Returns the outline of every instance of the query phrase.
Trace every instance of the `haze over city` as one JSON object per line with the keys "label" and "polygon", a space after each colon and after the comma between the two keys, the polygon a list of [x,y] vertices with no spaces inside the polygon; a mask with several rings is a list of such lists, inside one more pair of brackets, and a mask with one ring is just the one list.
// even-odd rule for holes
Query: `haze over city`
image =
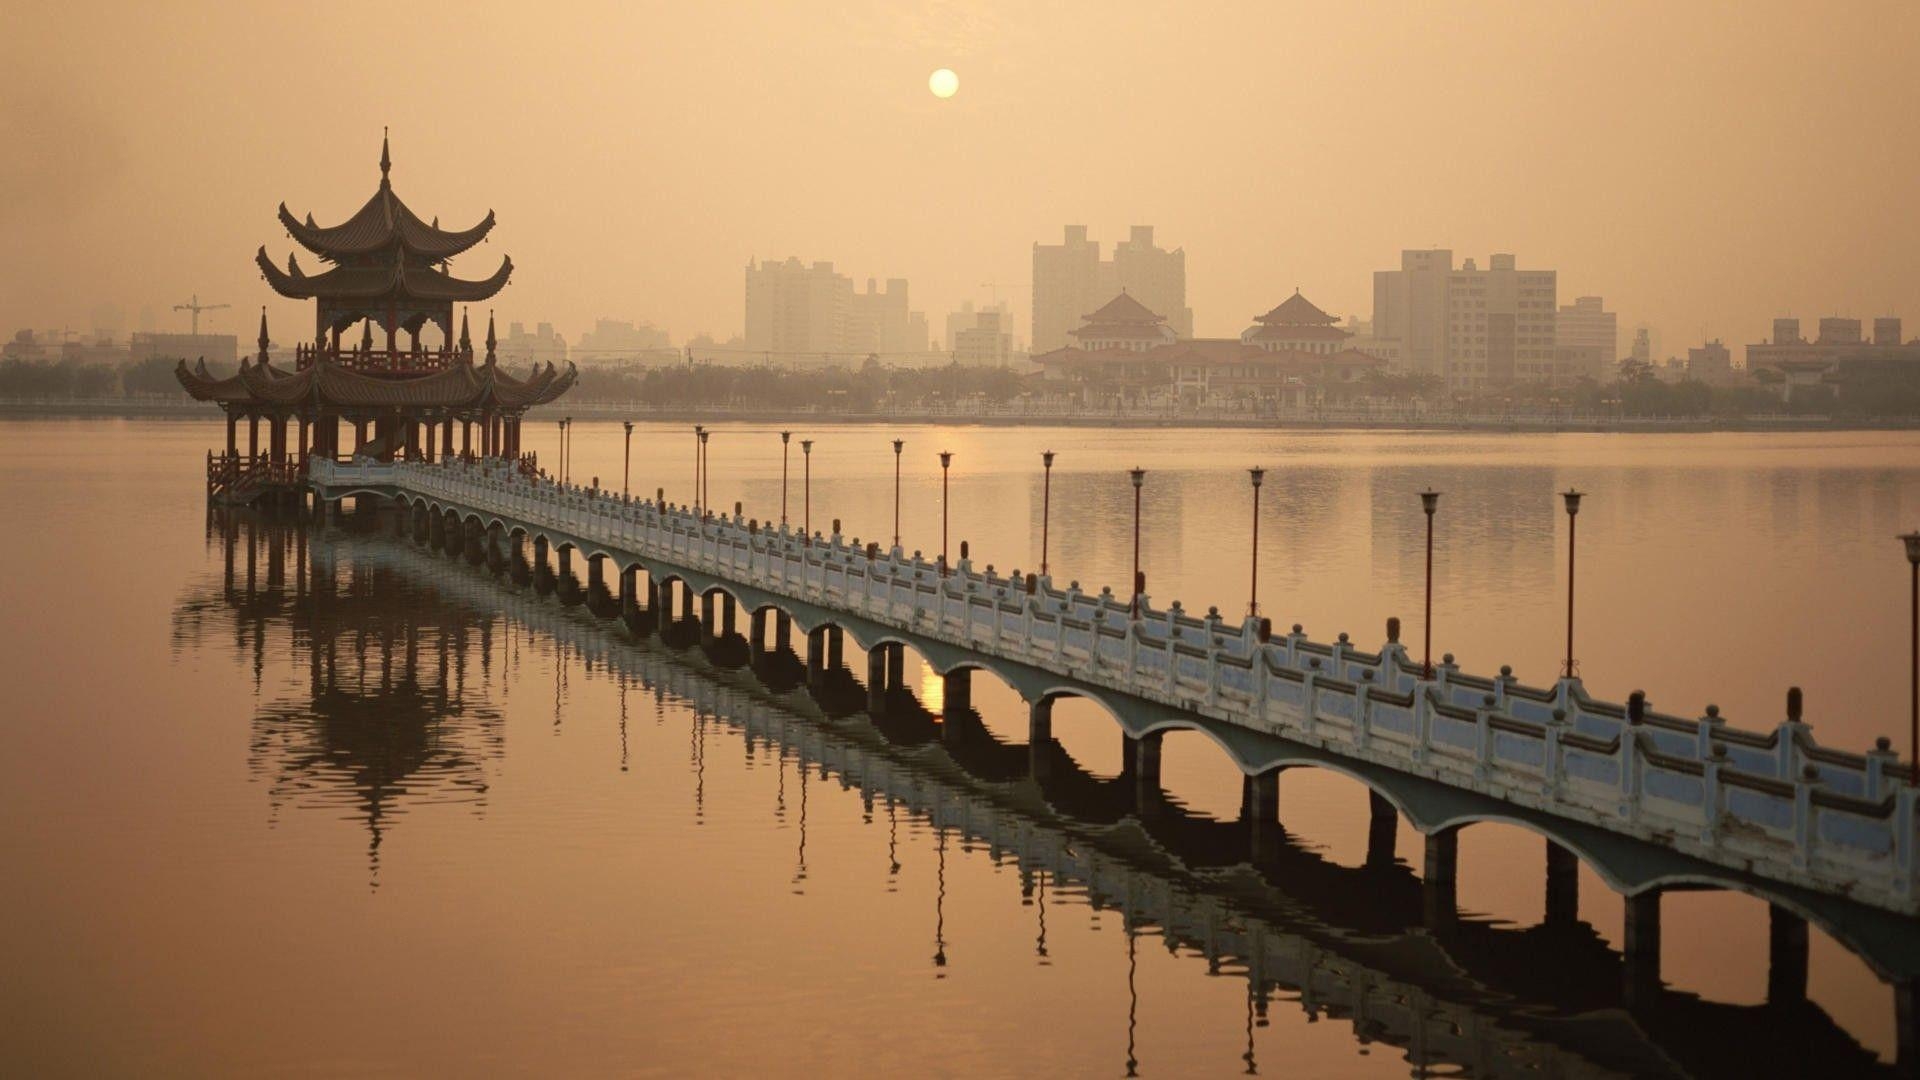
{"label": "haze over city", "polygon": [[[131,329],[150,308],[160,329],[185,329],[170,307],[192,295],[234,303],[207,326],[248,337],[252,306],[265,301],[284,337],[302,325],[301,304],[270,296],[248,259],[260,244],[282,259],[287,239],[269,214],[282,201],[327,223],[351,214],[374,179],[382,126],[392,128],[395,189],[455,226],[497,210],[501,225],[475,263],[512,252],[518,272],[495,304],[503,319],[552,322],[571,339],[606,315],[724,339],[742,331],[741,274],[749,259],[827,260],[854,279],[908,277],[915,307],[937,317],[965,301],[1010,300],[1025,337],[1031,246],[1078,222],[1110,246],[1133,224],[1154,224],[1161,246],[1184,248],[1195,334],[1231,336],[1298,286],[1332,314],[1369,316],[1373,271],[1397,267],[1402,248],[1451,247],[1459,257],[1515,252],[1521,266],[1558,269],[1560,300],[1603,294],[1623,327],[1652,324],[1671,353],[1705,338],[1762,341],[1774,316],[1920,314],[1920,217],[1911,210],[1920,86],[1909,67],[1920,19],[1912,5],[1480,5],[1468,19],[1452,8],[1385,4],[1245,4],[1151,11],[1107,4],[985,5],[607,5],[554,13],[521,5],[260,7],[37,5],[16,12],[4,44],[0,233],[12,255],[0,271],[0,326],[88,328],[106,305]],[[929,94],[928,73],[946,66],[960,77],[951,99]]]}
{"label": "haze over city", "polygon": [[839,1076],[1774,1077],[1920,1076],[1920,258],[1920,5],[1908,3],[954,3],[80,3],[9,10],[0,51],[0,627],[0,1076]]}

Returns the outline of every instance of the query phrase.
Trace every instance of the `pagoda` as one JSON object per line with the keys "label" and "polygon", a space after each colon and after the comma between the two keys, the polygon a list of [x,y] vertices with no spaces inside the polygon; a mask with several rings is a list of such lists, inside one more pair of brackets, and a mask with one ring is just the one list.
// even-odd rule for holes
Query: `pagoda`
{"label": "pagoda", "polygon": [[[238,374],[216,379],[201,362],[191,369],[182,360],[175,375],[194,398],[219,404],[228,416],[225,452],[208,457],[208,495],[228,501],[251,501],[264,493],[300,490],[312,456],[435,461],[455,455],[454,425],[461,427],[459,455],[520,458],[520,423],[527,408],[555,400],[573,384],[578,372],[536,365],[525,378],[515,378],[497,365],[494,323],[489,312],[484,359],[477,363],[464,311],[455,338],[454,306],[489,299],[506,285],[514,267],[509,257],[484,280],[452,277],[449,261],[486,240],[496,221],[493,212],[466,230],[448,231],[417,216],[392,189],[389,144],[383,135],[379,188],[355,214],[339,225],[324,227],[279,207],[279,219],[293,239],[328,267],[309,275],[290,254],[283,270],[260,248],[255,259],[267,283],[283,297],[315,301],[315,337],[296,346],[292,370],[270,363],[266,314],[262,311],[257,356],[242,360]],[[244,454],[239,444],[238,427],[243,418],[250,428]],[[422,339],[430,326],[439,333],[437,345]],[[342,420],[353,427],[351,443],[343,441]],[[261,447],[260,426],[268,425],[268,443]]]}
{"label": "pagoda", "polygon": [[1337,326],[1338,320],[1308,300],[1296,289],[1295,293],[1263,315],[1257,317],[1254,322],[1241,336],[1242,341],[1269,351],[1292,351],[1331,356],[1342,351],[1352,333]]}

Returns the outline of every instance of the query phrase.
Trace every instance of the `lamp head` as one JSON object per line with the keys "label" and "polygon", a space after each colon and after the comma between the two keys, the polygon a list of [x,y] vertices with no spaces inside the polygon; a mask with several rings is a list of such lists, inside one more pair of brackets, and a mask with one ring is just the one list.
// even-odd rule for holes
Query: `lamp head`
{"label": "lamp head", "polygon": [[626,433],[630,435],[635,427],[634,422],[629,420],[624,422],[624,428]]}
{"label": "lamp head", "polygon": [[1145,468],[1135,467],[1128,472],[1134,487],[1138,489],[1143,486],[1146,473]]}
{"label": "lamp head", "polygon": [[1430,488],[1420,493],[1421,502],[1424,513],[1430,517],[1436,512],[1438,500],[1441,493]]}
{"label": "lamp head", "polygon": [[804,454],[810,455],[811,446],[813,445],[813,440],[802,440],[801,444]]}
{"label": "lamp head", "polygon": [[1584,493],[1570,487],[1567,491],[1561,493],[1565,503],[1566,511],[1569,517],[1577,515]]}
{"label": "lamp head", "polygon": [[1248,470],[1250,475],[1252,486],[1256,489],[1260,488],[1264,479],[1265,469],[1261,467],[1253,467]]}
{"label": "lamp head", "polygon": [[791,436],[791,431],[782,431],[779,433],[783,445],[788,444]]}
{"label": "lamp head", "polygon": [[902,453],[904,445],[904,440],[897,438],[892,441],[893,449],[897,456]]}
{"label": "lamp head", "polygon": [[1050,468],[1053,463],[1055,452],[1050,450],[1042,451],[1043,465]]}
{"label": "lamp head", "polygon": [[942,467],[944,469],[949,468],[953,456],[952,452],[943,450],[939,454]]}
{"label": "lamp head", "polygon": [[1909,561],[1916,565],[1920,565],[1920,531],[1915,531],[1901,536]]}

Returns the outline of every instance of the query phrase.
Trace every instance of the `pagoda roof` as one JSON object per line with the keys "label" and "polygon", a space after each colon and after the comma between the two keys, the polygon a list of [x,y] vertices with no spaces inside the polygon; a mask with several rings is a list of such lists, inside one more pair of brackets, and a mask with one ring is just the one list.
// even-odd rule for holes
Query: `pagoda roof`
{"label": "pagoda roof", "polygon": [[1337,322],[1337,318],[1328,314],[1309,301],[1296,289],[1295,293],[1264,315],[1258,317],[1255,321],[1262,324],[1313,325],[1331,325]]}
{"label": "pagoda roof", "polygon": [[262,246],[255,259],[268,283],[278,294],[295,299],[351,300],[401,296],[436,302],[471,302],[489,299],[508,283],[513,267],[510,257],[504,257],[501,266],[487,279],[475,280],[459,279],[431,265],[409,265],[399,252],[389,266],[337,266],[316,275],[305,274],[290,253],[286,270],[276,267]]}
{"label": "pagoda roof", "polygon": [[1352,336],[1351,332],[1332,325],[1268,323],[1253,330],[1246,339],[1250,341],[1343,341]]}
{"label": "pagoda roof", "polygon": [[268,405],[288,405],[310,402],[340,406],[474,408],[488,407],[521,409],[553,401],[571,387],[577,378],[577,369],[570,363],[564,372],[549,362],[543,369],[536,363],[525,380],[512,376],[491,360],[479,365],[464,361],[425,375],[397,377],[360,373],[324,356],[296,372],[286,372],[263,362],[243,360],[237,374],[223,379],[212,378],[203,360],[190,369],[182,360],[175,370],[176,378],[194,399],[206,401]]}
{"label": "pagoda roof", "polygon": [[1120,294],[1096,311],[1082,317],[1085,322],[1092,324],[1137,323],[1148,325],[1165,322],[1164,316],[1154,313],[1123,290]]}
{"label": "pagoda roof", "polygon": [[315,224],[310,213],[303,222],[294,216],[283,201],[279,208],[278,217],[294,240],[325,260],[334,261],[381,252],[397,246],[428,261],[442,261],[462,253],[484,240],[496,222],[490,209],[483,220],[466,230],[450,231],[439,229],[437,217],[430,224],[411,211],[392,189],[389,175],[391,162],[386,139],[383,134],[380,188],[354,215],[339,225],[324,227]]}

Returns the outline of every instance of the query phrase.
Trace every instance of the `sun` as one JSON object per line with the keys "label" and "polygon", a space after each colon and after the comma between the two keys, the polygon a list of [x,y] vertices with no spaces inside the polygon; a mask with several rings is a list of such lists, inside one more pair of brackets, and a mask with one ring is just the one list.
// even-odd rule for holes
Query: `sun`
{"label": "sun", "polygon": [[938,98],[945,99],[953,97],[957,91],[959,84],[959,79],[955,72],[947,68],[942,68],[933,72],[929,77],[928,84],[930,91]]}

